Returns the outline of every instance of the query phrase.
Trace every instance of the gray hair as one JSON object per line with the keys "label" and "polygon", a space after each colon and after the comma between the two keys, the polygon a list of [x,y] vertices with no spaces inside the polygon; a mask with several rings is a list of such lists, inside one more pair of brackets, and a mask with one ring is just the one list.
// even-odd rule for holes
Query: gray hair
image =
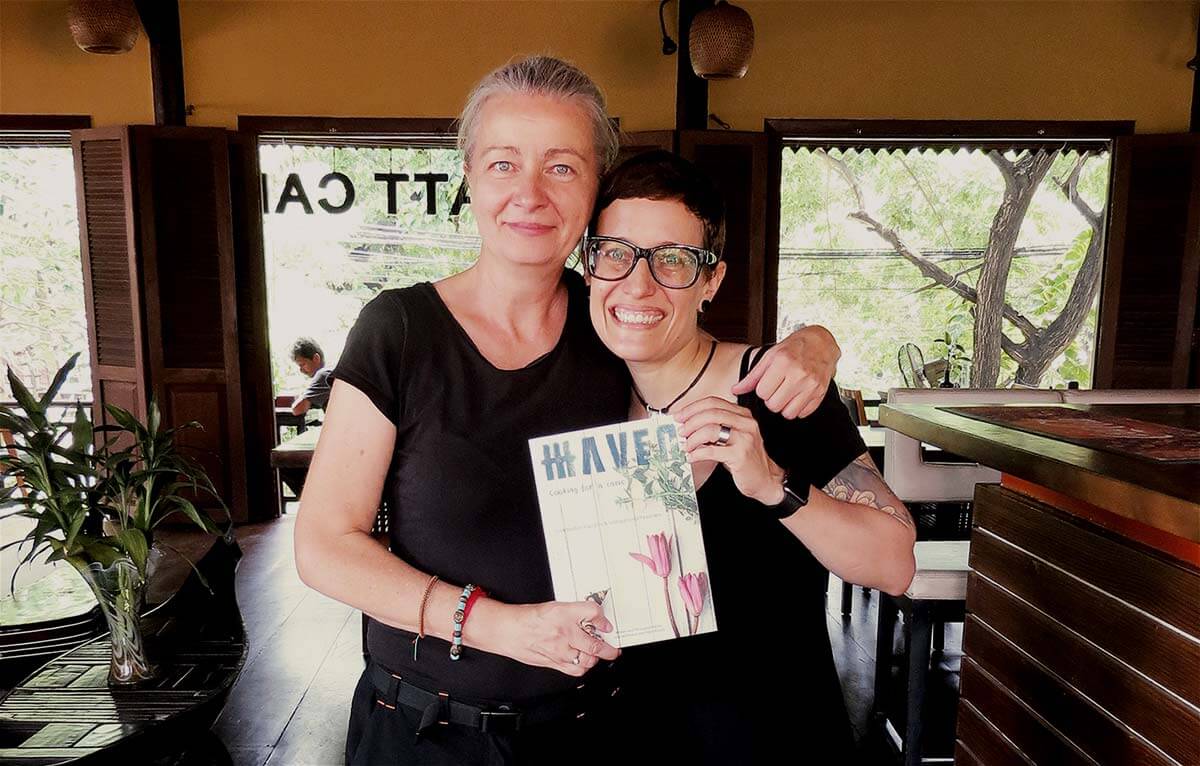
{"label": "gray hair", "polygon": [[475,141],[475,136],[483,105],[493,96],[506,93],[539,95],[563,99],[575,99],[586,112],[592,124],[598,171],[601,175],[612,166],[616,158],[619,146],[618,135],[607,113],[604,95],[594,81],[578,68],[562,60],[547,56],[528,56],[508,63],[485,76],[470,93],[458,122],[457,146],[463,153],[465,163],[469,165]]}

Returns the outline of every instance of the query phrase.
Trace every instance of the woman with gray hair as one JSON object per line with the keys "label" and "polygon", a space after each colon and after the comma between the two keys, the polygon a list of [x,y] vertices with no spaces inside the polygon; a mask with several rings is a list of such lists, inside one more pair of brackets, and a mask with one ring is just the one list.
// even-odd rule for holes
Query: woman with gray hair
{"label": "woman with gray hair", "polygon": [[[297,569],[305,584],[369,614],[368,664],[354,695],[346,752],[349,763],[560,763],[592,734],[597,716],[614,698],[616,649],[602,639],[611,628],[594,602],[555,603],[527,445],[528,438],[625,420],[629,412],[630,377],[623,363],[604,348],[591,328],[584,280],[563,266],[585,232],[602,174],[616,157],[617,138],[598,87],[576,67],[548,57],[517,60],[486,76],[471,94],[461,119],[460,144],[481,241],[479,259],[471,268],[439,282],[383,292],[363,309],[340,358],[322,436],[312,462],[295,531]],[[829,381],[839,351],[823,328],[806,328],[777,347],[763,374],[740,384],[742,391],[756,390],[772,408],[794,416],[816,406]],[[390,512],[387,548],[370,535],[381,497]]]}

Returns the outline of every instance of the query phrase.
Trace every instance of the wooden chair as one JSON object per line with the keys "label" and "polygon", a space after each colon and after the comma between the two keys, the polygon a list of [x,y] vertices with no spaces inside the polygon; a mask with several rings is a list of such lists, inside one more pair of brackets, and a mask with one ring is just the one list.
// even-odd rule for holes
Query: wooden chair
{"label": "wooden chair", "polygon": [[904,595],[893,597],[881,592],[876,646],[875,697],[877,723],[886,731],[889,718],[883,702],[886,698],[895,657],[893,653],[895,624],[899,613],[904,613],[905,696],[904,734],[901,746],[903,766],[916,766],[921,763],[921,742],[923,727],[923,706],[931,653],[931,640],[934,627],[950,622],[964,622],[968,571],[969,541],[923,541],[915,545],[916,575]]}
{"label": "wooden chair", "polygon": [[855,389],[847,389],[839,387],[839,397],[849,412],[852,420],[856,426],[864,426],[869,425],[861,390]]}

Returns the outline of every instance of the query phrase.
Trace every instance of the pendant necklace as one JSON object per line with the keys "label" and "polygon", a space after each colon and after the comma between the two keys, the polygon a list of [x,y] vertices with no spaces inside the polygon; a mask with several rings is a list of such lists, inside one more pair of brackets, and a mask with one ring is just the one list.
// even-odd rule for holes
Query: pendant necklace
{"label": "pendant necklace", "polygon": [[633,393],[639,402],[649,414],[667,414],[670,408],[678,402],[697,385],[708,368],[714,356],[718,343],[714,338],[706,360],[694,379],[672,401],[662,408],[656,408],[649,406],[638,390],[636,384],[632,385]]}

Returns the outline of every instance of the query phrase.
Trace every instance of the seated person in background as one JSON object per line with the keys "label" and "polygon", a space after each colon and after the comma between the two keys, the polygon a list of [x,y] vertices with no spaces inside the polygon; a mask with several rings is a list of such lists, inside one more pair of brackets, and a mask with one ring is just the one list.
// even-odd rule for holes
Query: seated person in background
{"label": "seated person in background", "polygon": [[312,408],[324,410],[328,402],[332,383],[332,371],[324,366],[324,356],[318,344],[311,338],[303,337],[296,340],[291,349],[291,355],[301,372],[310,377],[308,387],[293,400],[292,411],[293,415],[302,415]]}

